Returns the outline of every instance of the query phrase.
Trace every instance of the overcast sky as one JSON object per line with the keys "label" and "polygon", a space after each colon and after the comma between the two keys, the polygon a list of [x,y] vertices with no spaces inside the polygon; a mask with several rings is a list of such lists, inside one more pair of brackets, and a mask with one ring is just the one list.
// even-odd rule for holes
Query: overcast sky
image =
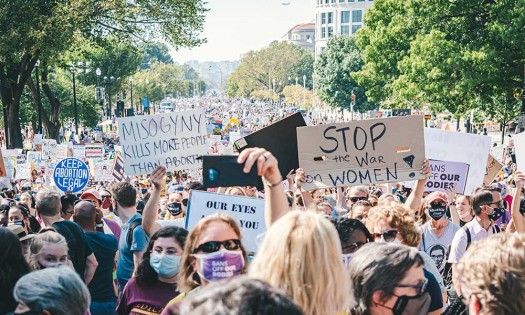
{"label": "overcast sky", "polygon": [[[207,38],[208,42],[198,47],[191,49],[183,49],[171,52],[176,62],[183,63],[189,60],[210,61],[238,60],[241,54],[268,46],[274,40],[279,40],[289,29],[298,24],[312,22],[315,18],[315,0],[209,0],[207,6],[211,10],[207,12],[202,36]],[[282,3],[291,3],[288,5],[282,5]]]}

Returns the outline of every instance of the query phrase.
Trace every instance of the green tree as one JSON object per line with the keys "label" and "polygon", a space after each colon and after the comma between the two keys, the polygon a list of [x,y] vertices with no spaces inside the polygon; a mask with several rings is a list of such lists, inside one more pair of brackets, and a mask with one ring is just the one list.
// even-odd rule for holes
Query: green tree
{"label": "green tree", "polygon": [[315,98],[312,90],[306,89],[299,85],[288,85],[283,89],[282,94],[286,103],[295,105],[305,109],[311,109],[315,104]]}
{"label": "green tree", "polygon": [[169,48],[166,44],[158,42],[154,42],[150,43],[146,43],[141,47],[144,52],[141,62],[140,68],[143,70],[149,69],[151,64],[157,63],[172,64],[173,60],[169,52]]}
{"label": "green tree", "polygon": [[227,95],[231,97],[249,97],[253,91],[260,91],[266,89],[272,91],[280,92],[287,85],[298,78],[298,84],[303,84],[303,75],[306,79],[306,87],[312,89],[313,59],[313,55],[308,51],[295,45],[284,42],[280,42],[269,47],[255,52],[251,52],[246,55],[239,66],[229,78],[228,83]]}
{"label": "green tree", "polygon": [[315,71],[318,77],[316,89],[318,93],[319,98],[331,106],[343,108],[349,108],[352,101],[352,92],[355,96],[355,103],[354,110],[361,112],[375,108],[377,105],[373,103],[369,103],[365,94],[365,87],[357,83],[352,74],[362,69],[363,63],[359,50],[356,46],[354,38],[349,36],[337,36],[330,39],[325,50],[317,59],[315,65]]}
{"label": "green tree", "polygon": [[[198,37],[203,25],[205,9],[203,0],[160,1],[162,0],[145,1],[79,0],[73,1],[55,0],[45,1],[35,0],[19,1],[0,0],[0,7],[0,65],[0,93],[3,105],[7,112],[8,119],[6,128],[9,133],[9,148],[22,147],[19,116],[21,95],[39,58],[43,69],[54,62],[62,54],[70,48],[76,34],[81,34],[96,41],[114,35],[131,42],[137,43],[141,40],[162,39],[175,48],[183,46],[193,46],[201,44],[204,40]],[[43,70],[41,79],[47,79]],[[57,116],[58,112],[48,114]],[[43,85],[44,94],[47,88]]]}

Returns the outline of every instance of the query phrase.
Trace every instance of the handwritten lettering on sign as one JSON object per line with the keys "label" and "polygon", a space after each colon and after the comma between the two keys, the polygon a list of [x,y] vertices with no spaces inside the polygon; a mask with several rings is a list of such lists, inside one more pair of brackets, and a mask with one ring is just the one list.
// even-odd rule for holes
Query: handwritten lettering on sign
{"label": "handwritten lettering on sign", "polygon": [[491,184],[493,180],[503,167],[504,165],[501,163],[491,155],[488,156],[488,157],[486,170],[483,182],[485,186],[486,185],[490,185]]}
{"label": "handwritten lettering on sign", "polygon": [[381,119],[377,119],[297,128],[299,164],[305,171],[307,181],[302,186],[308,190],[327,187],[394,182],[419,179],[423,177],[419,171],[425,158],[425,148],[423,130],[423,118],[419,116],[410,116]]}
{"label": "handwritten lettering on sign", "polygon": [[154,115],[129,117],[118,119],[119,132],[124,160],[124,166],[127,175],[137,175],[151,173],[157,166],[162,165],[171,170],[186,168],[190,169],[202,167],[202,162],[196,157],[206,154],[207,148],[206,140],[207,136],[204,110],[195,110]]}

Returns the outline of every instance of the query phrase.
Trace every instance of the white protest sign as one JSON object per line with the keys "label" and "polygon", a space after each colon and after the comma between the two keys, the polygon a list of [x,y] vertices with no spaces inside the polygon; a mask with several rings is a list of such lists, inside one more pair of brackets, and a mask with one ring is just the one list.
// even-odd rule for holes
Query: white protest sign
{"label": "white protest sign", "polygon": [[82,159],[86,158],[86,153],[85,146],[83,145],[75,145],[77,144],[73,145],[73,157],[77,158]]}
{"label": "white protest sign", "polygon": [[15,179],[20,180],[29,179],[31,174],[31,165],[28,163],[22,163],[17,165],[16,174]]}
{"label": "white protest sign", "polygon": [[43,160],[48,160],[55,161],[57,158],[57,144],[56,140],[52,139],[44,139],[46,140],[42,140],[42,153],[41,155]]}
{"label": "white protest sign", "polygon": [[[456,193],[460,194],[464,194],[465,186],[469,171],[469,165],[465,163],[433,160],[430,160],[430,167],[432,171],[430,177],[427,181],[425,187],[425,191],[433,192],[434,191],[439,191],[443,192],[449,188],[455,188]],[[404,186],[408,188],[413,188],[415,184],[413,180],[412,182],[407,182]]]}
{"label": "white protest sign", "polygon": [[58,145],[57,146],[57,156],[56,154],[58,160],[64,159],[68,157],[68,145],[66,144],[60,144]]}
{"label": "white protest sign", "polygon": [[103,144],[91,143],[93,144],[86,144],[84,150],[85,148],[85,157],[88,158],[103,158],[104,156],[104,149]]}
{"label": "white protest sign", "polygon": [[211,146],[215,145],[221,142],[222,139],[221,135],[208,135],[208,144]]}
{"label": "white protest sign", "polygon": [[36,151],[41,151],[42,149],[42,145],[43,135],[41,134],[35,134],[33,139]]}
{"label": "white protest sign", "polygon": [[196,158],[207,153],[206,119],[203,109],[189,111],[121,118],[118,119],[118,128],[124,161],[124,168],[127,175],[134,175],[149,174],[159,165],[165,166],[169,170],[174,170],[184,168],[190,169],[202,167],[202,162]]}
{"label": "white protest sign", "polygon": [[469,171],[465,189],[465,194],[470,195],[476,187],[482,185],[483,183],[491,139],[489,136],[485,136],[465,133],[451,132],[441,130],[433,128],[425,128],[424,132],[425,138],[425,145],[426,157],[429,159],[454,162],[461,162],[469,165]]}
{"label": "white protest sign", "polygon": [[37,164],[41,162],[41,151],[28,151],[27,154],[27,162],[36,163],[38,163]]}
{"label": "white protest sign", "polygon": [[230,131],[229,134],[229,142],[228,147],[233,147],[233,145],[236,141],[240,139],[241,137],[240,131]]}
{"label": "white protest sign", "polygon": [[264,219],[264,200],[240,196],[229,195],[193,190],[191,192],[186,215],[186,224],[185,228],[190,231],[198,222],[203,217],[216,213],[226,214],[234,218],[238,222],[241,229],[243,244],[248,252],[256,252],[257,246],[257,236],[263,234],[266,230]]}
{"label": "white protest sign", "polygon": [[301,185],[306,190],[328,187],[394,182],[419,179],[424,176],[419,172],[425,158],[425,146],[423,132],[423,118],[419,116],[389,118],[357,121],[346,123],[330,124],[297,128],[299,163],[300,167],[304,169],[306,176],[306,182]]}
{"label": "white protest sign", "polygon": [[94,160],[93,163],[94,176],[93,176],[95,181],[112,181],[115,179],[112,174],[112,168],[113,160]]}
{"label": "white protest sign", "polygon": [[514,141],[515,152],[516,158],[517,169],[523,172],[525,171],[525,132],[523,132],[518,134],[513,137]]}

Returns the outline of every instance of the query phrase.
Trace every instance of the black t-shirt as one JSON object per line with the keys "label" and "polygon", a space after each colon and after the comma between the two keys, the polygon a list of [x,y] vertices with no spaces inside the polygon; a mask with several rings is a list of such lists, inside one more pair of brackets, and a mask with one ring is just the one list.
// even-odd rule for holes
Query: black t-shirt
{"label": "black t-shirt", "polygon": [[68,244],[69,251],[68,252],[69,258],[72,262],[75,270],[80,276],[83,279],[86,266],[86,258],[93,253],[82,230],[76,223],[65,220],[52,223],[52,227],[56,229],[58,233],[64,236]]}
{"label": "black t-shirt", "polygon": [[115,263],[115,256],[118,249],[118,241],[114,235],[106,234],[99,232],[86,232],[85,235],[90,246],[93,251],[98,263],[98,266],[91,282],[89,283],[88,288],[91,294],[92,301],[101,302],[112,301],[116,301],[116,297],[113,288],[113,271]]}

